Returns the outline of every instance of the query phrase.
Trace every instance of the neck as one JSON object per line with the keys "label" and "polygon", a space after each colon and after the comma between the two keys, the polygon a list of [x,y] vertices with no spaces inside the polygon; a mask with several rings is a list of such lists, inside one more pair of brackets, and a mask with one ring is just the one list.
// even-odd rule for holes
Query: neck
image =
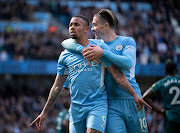
{"label": "neck", "polygon": [[174,74],[170,74],[167,76],[174,77],[178,75],[179,74],[175,73]]}
{"label": "neck", "polygon": [[111,42],[115,40],[118,36],[116,34],[114,30],[111,29],[109,30],[104,34],[102,40],[103,38],[104,42]]}
{"label": "neck", "polygon": [[87,36],[83,37],[82,37],[78,39],[75,39],[76,42],[81,45],[85,47],[89,44],[89,40],[88,40]]}

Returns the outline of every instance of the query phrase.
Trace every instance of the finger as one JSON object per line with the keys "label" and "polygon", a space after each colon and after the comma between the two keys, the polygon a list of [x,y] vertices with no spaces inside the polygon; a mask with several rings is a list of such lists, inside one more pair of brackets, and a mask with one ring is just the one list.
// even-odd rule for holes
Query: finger
{"label": "finger", "polygon": [[87,60],[88,63],[91,68],[91,64],[89,60]]}
{"label": "finger", "polygon": [[91,59],[98,64],[102,61],[98,58],[93,58],[95,59]]}
{"label": "finger", "polygon": [[43,124],[41,119],[39,124],[40,130],[43,130]]}
{"label": "finger", "polygon": [[135,110],[139,110],[140,106],[139,102],[135,103],[137,104],[136,108],[138,109]]}
{"label": "finger", "polygon": [[[84,57],[88,60],[93,60],[97,58],[93,56],[88,56],[90,57]],[[97,59],[96,62],[99,62]]]}
{"label": "finger", "polygon": [[152,107],[147,103],[143,100],[143,104],[147,106],[148,108],[152,109]]}
{"label": "finger", "polygon": [[39,132],[40,129],[39,124],[37,123],[36,122],[36,126]]}
{"label": "finger", "polygon": [[89,45],[92,47],[96,47],[96,45]]}
{"label": "finger", "polygon": [[98,58],[95,59],[99,62],[100,62],[102,61]]}
{"label": "finger", "polygon": [[34,123],[36,123],[38,118],[36,118],[29,126],[30,128],[33,124],[34,126]]}
{"label": "finger", "polygon": [[90,51],[94,49],[94,47],[88,47],[83,51]]}
{"label": "finger", "polygon": [[92,60],[94,57],[95,59],[94,54],[90,54],[85,56],[83,54],[84,58],[86,58],[88,60]]}
{"label": "finger", "polygon": [[99,63],[96,59],[92,59],[92,62],[93,60],[96,64],[100,64]]}
{"label": "finger", "polygon": [[83,55],[84,57],[88,57],[89,55],[93,55],[93,52],[91,51],[87,51],[89,52],[85,52]]}

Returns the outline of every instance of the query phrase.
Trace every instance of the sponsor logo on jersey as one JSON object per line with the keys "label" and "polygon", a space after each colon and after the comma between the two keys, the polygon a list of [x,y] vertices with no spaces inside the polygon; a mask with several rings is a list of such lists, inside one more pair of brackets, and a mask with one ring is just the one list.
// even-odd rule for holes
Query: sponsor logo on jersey
{"label": "sponsor logo on jersey", "polygon": [[131,45],[127,45],[126,48],[130,50],[135,51],[137,49],[135,47]]}
{"label": "sponsor logo on jersey", "polygon": [[119,43],[116,47],[117,52],[118,51],[122,50],[123,46],[120,44]]}

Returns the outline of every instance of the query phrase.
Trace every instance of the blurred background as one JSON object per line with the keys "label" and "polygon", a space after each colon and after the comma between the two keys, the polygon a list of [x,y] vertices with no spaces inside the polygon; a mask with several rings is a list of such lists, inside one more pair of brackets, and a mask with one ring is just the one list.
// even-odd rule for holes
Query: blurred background
{"label": "blurred background", "polygon": [[[115,12],[119,20],[119,24],[116,29],[116,33],[123,36],[131,36],[135,39],[137,46],[137,54],[136,77],[142,92],[143,93],[155,82],[165,76],[164,71],[164,64],[167,59],[170,59],[177,63],[180,72],[180,1],[176,0],[98,0],[73,0],[0,0],[0,133],[31,133],[38,132],[35,127],[29,128],[28,126],[34,118],[38,116],[44,105],[48,96],[51,87],[54,81],[56,74],[56,66],[59,55],[64,50],[60,44],[65,39],[69,38],[68,29],[69,20],[74,15],[79,14],[87,16],[91,23],[93,15],[103,8],[108,8]],[[69,101],[69,95],[60,98],[55,106],[49,114],[44,126],[45,128],[43,133],[56,133],[56,120],[59,112],[64,108],[63,104]],[[147,121],[150,133],[163,133],[163,118],[156,113],[146,108],[147,117]],[[158,95],[153,101],[160,106],[161,106]],[[93,32],[89,31],[88,36],[90,38],[94,38]]]}

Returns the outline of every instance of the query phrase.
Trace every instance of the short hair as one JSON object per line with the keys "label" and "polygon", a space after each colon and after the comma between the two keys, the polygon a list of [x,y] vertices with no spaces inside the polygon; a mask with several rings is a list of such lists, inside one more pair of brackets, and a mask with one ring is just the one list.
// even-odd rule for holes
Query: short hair
{"label": "short hair", "polygon": [[84,17],[86,16],[80,15],[76,15],[71,18],[75,17],[82,18],[85,22],[87,25],[88,26],[89,26],[89,22],[88,18]]}
{"label": "short hair", "polygon": [[170,60],[169,62],[168,60],[165,64],[165,73],[168,75],[173,75],[178,73],[177,64]]}
{"label": "short hair", "polygon": [[98,15],[102,17],[102,18],[108,22],[111,27],[114,27],[118,25],[118,21],[117,17],[114,12],[110,11],[112,10],[105,9],[101,9],[96,15]]}

